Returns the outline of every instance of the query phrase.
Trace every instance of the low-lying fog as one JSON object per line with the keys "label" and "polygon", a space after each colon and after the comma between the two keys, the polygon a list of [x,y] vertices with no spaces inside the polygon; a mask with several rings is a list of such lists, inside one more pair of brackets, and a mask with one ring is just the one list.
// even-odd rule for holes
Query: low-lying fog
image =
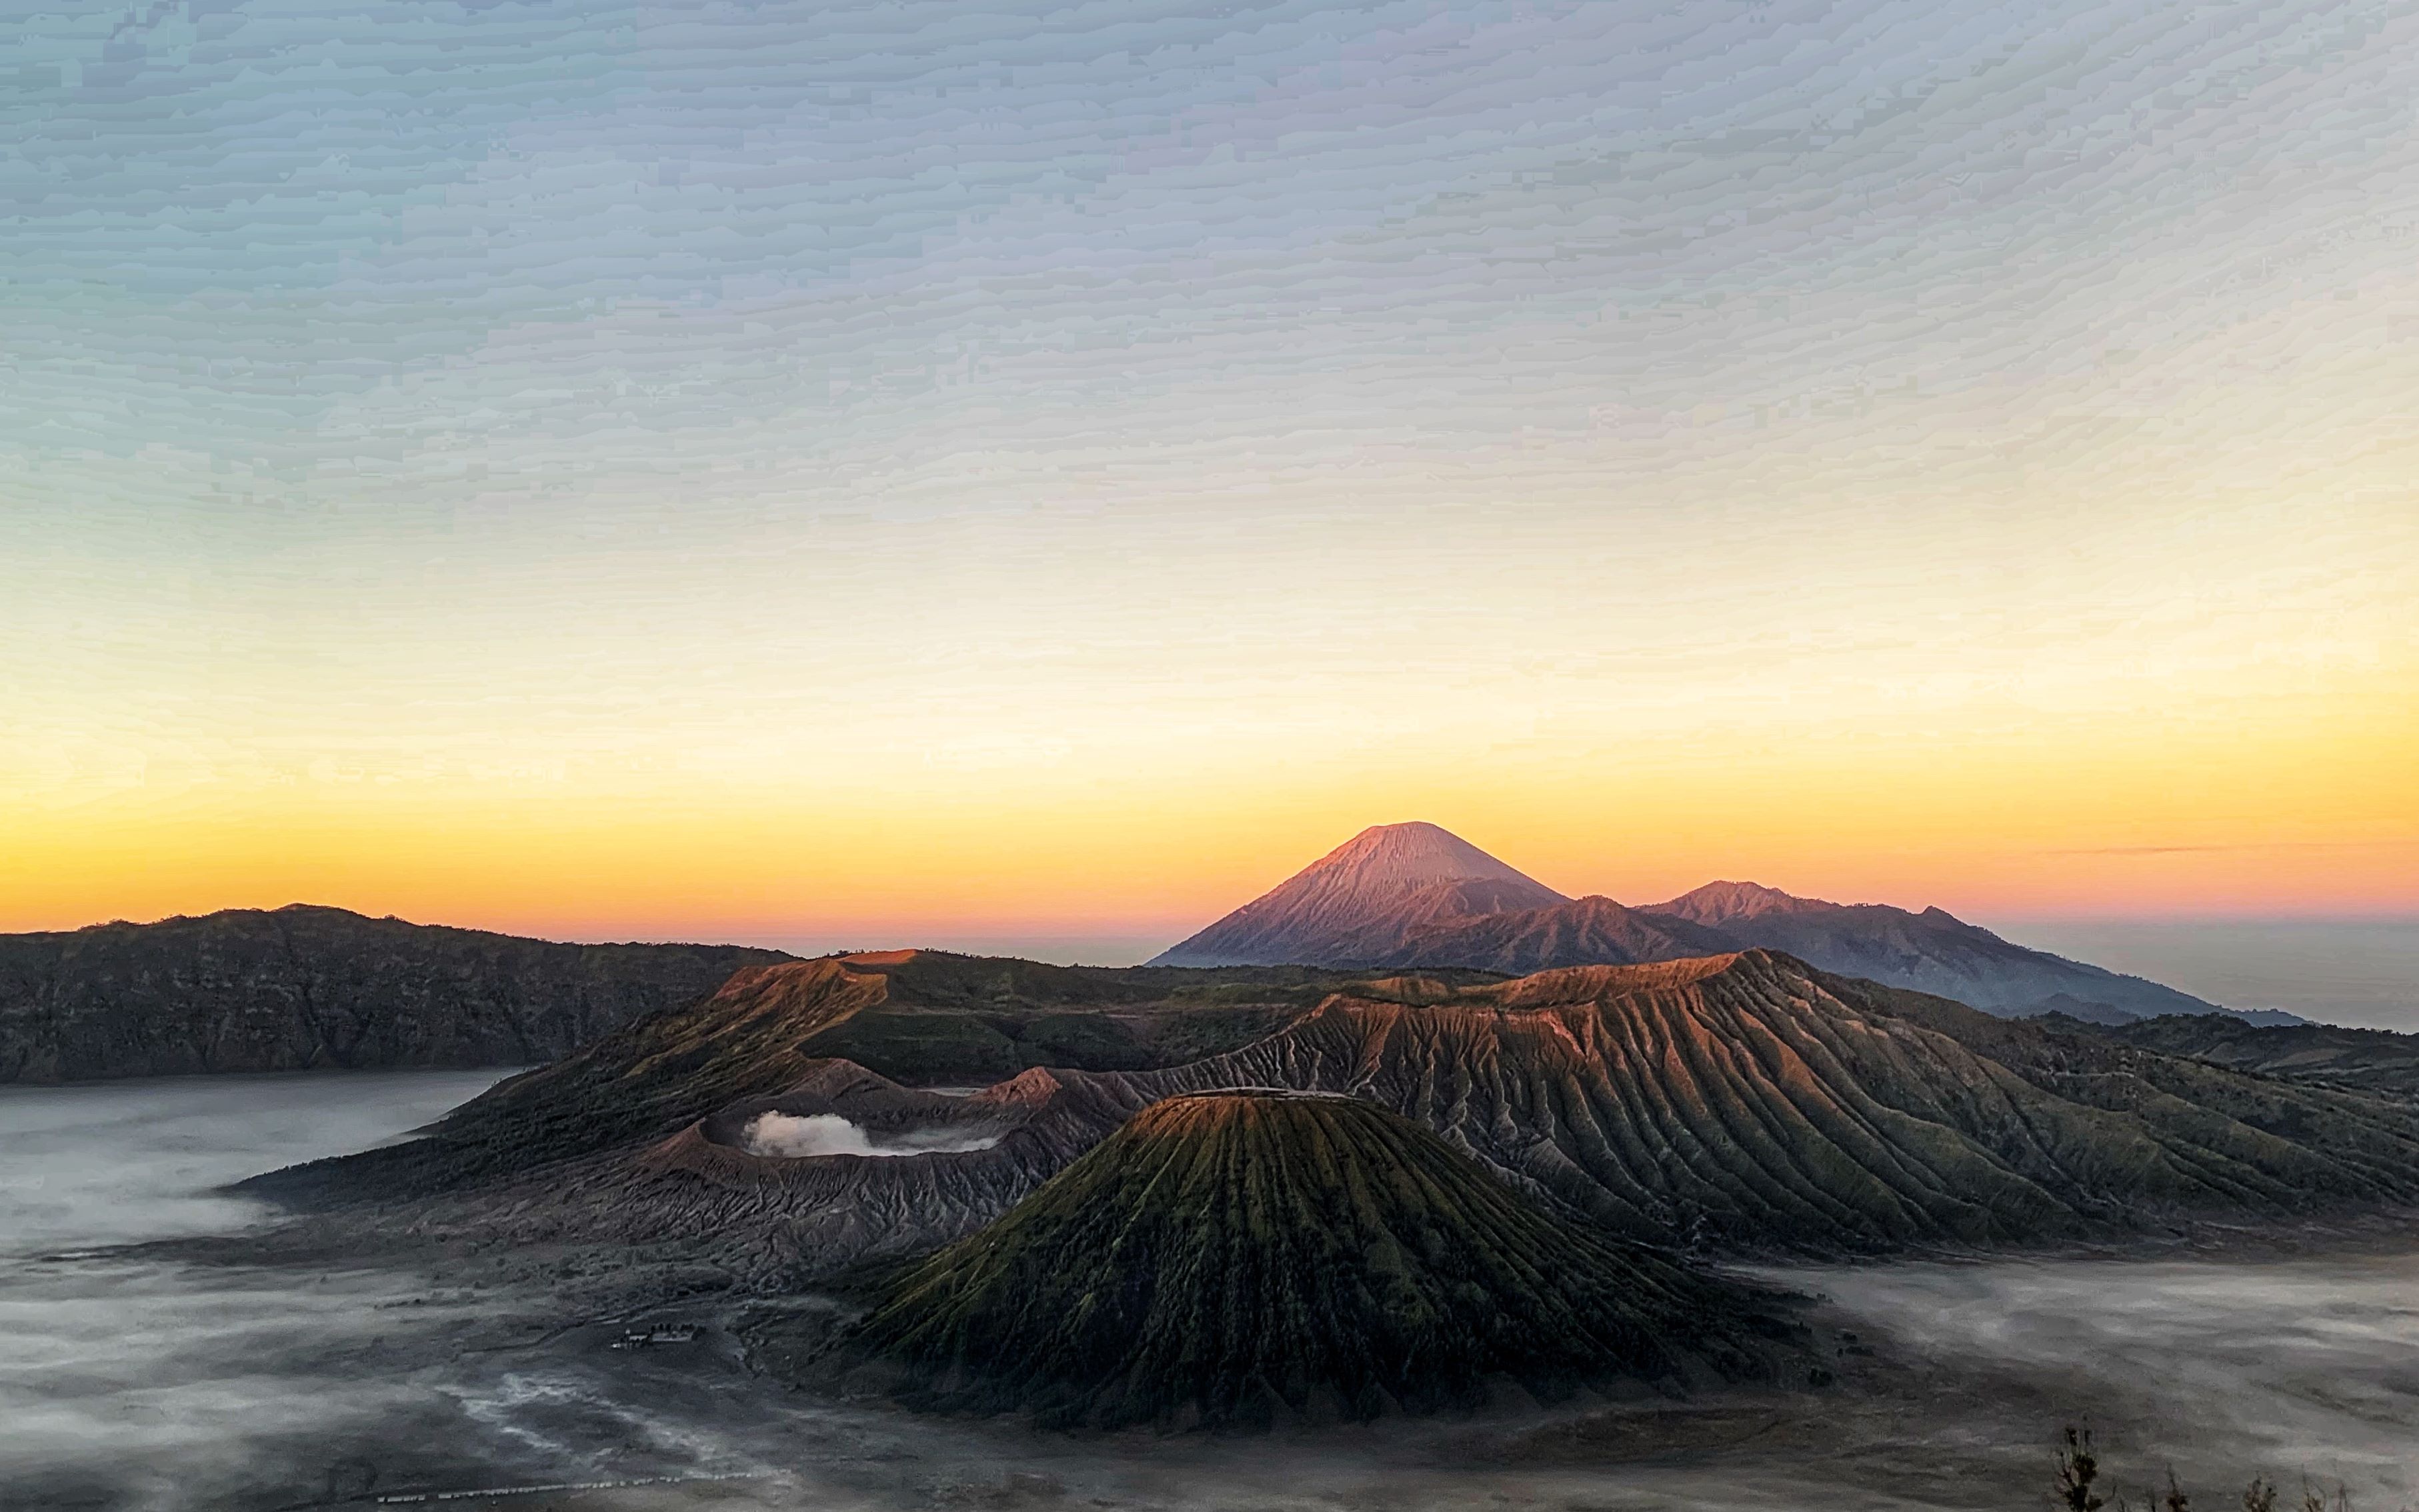
{"label": "low-lying fog", "polygon": [[632,1319],[567,1327],[551,1297],[400,1269],[238,1264],[194,1253],[109,1247],[239,1229],[263,1215],[206,1189],[256,1169],[383,1140],[424,1122],[494,1078],[408,1072],[0,1090],[0,1504],[11,1508],[296,1508],[487,1487],[656,1479],[658,1484],[527,1496],[495,1505],[533,1508],[1266,1507],[1704,1508],[2035,1507],[2042,1504],[2052,1438],[2065,1421],[2092,1422],[2120,1489],[2136,1497],[2171,1461],[2204,1509],[2235,1505],[2243,1477],[2263,1469],[2297,1498],[2303,1474],[2377,1512],[2419,1500],[2419,1251],[2264,1263],[2061,1261],[1793,1270],[1774,1277],[1825,1296],[1878,1353],[1846,1361],[1843,1386],[1810,1398],[1744,1396],[1652,1408],[1420,1422],[1258,1440],[1056,1437],[816,1403],[748,1374],[708,1307],[651,1316],[704,1327],[629,1347]]}

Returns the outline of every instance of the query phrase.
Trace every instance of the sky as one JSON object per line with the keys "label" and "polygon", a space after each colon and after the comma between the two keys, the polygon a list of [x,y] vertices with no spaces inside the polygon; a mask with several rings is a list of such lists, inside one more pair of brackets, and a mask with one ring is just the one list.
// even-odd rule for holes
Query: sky
{"label": "sky", "polygon": [[2130,0],[1058,5],[160,0],[128,8],[8,6],[0,49],[0,929],[297,902],[574,937],[1165,944],[1376,822],[1437,821],[1561,889],[1654,902],[1717,876],[1997,918],[2361,920],[2419,918],[2419,12],[2405,5]]}

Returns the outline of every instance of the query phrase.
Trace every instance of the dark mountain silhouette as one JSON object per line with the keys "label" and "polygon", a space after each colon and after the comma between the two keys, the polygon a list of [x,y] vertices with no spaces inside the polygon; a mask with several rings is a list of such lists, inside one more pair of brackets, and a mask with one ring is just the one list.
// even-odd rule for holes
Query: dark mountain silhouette
{"label": "dark mountain silhouette", "polygon": [[892,1279],[840,1349],[843,1358],[893,1364],[895,1393],[911,1405],[947,1410],[1030,1411],[1050,1426],[1265,1427],[1277,1418],[1359,1419],[1481,1402],[1499,1379],[1549,1400],[1608,1379],[1773,1378],[1777,1339],[1792,1332],[1768,1299],[1564,1220],[1525,1199],[1427,1129],[1365,1102],[1343,1096],[1223,1091],[1156,1102],[994,1222]]}
{"label": "dark mountain silhouette", "polygon": [[1631,908],[1602,897],[1565,899],[1430,824],[1372,828],[1267,894],[1163,953],[1156,964],[1201,965],[1289,962],[1337,967],[1465,967],[1519,974],[1573,965],[1634,964],[1759,948],[1781,950],[1824,969],[1950,997],[1994,1013],[2021,1016],[2055,1011],[2112,1024],[2162,1014],[2220,1011],[2217,1006],[2157,983],[2015,945],[1934,907],[1915,913],[1884,904],[1837,904],[1745,882],[1714,882],[1664,903]]}
{"label": "dark mountain silhouette", "polygon": [[785,959],[778,951],[714,945],[574,945],[365,917],[340,909],[296,904],[273,911],[234,910],[148,924],[112,923],[71,932],[0,935],[0,1081],[45,1082],[211,1072],[505,1066],[552,1060],[641,1015],[701,999],[743,965]]}
{"label": "dark mountain silhouette", "polygon": [[1171,966],[1300,964],[1350,964],[1381,952],[1384,942],[1398,933],[1445,918],[1560,903],[1564,897],[1432,824],[1413,823],[1373,826],[1263,895],[1154,958],[1151,965]]}
{"label": "dark mountain silhouette", "polygon": [[[1995,1246],[2166,1230],[2172,1224],[2359,1210],[2419,1198],[2419,1107],[2246,1072],[1818,971],[1781,954],[1758,950],[1690,961],[1558,970],[1489,985],[1414,974],[1351,983],[1241,1047],[1152,1071],[1035,1069],[966,1098],[912,1090],[812,1049],[838,1027],[884,1013],[887,998],[917,995],[918,956],[864,957],[774,967],[694,1008],[665,1014],[465,1105],[423,1139],[256,1179],[250,1190],[306,1207],[384,1202],[378,1214],[347,1213],[347,1228],[539,1243],[674,1246],[752,1286],[794,1285],[871,1256],[913,1254],[972,1233],[1153,1102],[1185,1092],[1251,1088],[1348,1093],[1425,1124],[1508,1181],[1635,1240],[1738,1256],[1879,1254],[1932,1245]],[[750,1134],[764,1115],[833,1118],[898,1140],[972,1133],[988,1144],[907,1157],[769,1154]],[[1099,982],[1022,964],[944,958],[928,968],[960,984],[1028,972],[1026,991],[1100,992]]]}

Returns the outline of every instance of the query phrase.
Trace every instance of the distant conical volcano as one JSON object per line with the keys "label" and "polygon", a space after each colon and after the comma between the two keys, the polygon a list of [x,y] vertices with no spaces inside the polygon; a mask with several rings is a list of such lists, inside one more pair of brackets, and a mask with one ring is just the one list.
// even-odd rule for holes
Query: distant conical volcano
{"label": "distant conical volcano", "polygon": [[1153,965],[1203,966],[1359,961],[1384,958],[1409,931],[1443,919],[1550,906],[1565,898],[1434,824],[1407,823],[1370,827],[1271,890],[1153,959]]}
{"label": "distant conical volcano", "polygon": [[990,1227],[933,1256],[895,1281],[842,1349],[903,1371],[902,1399],[945,1410],[1030,1411],[1057,1425],[1256,1425],[1292,1414],[1355,1419],[1473,1401],[1504,1378],[1550,1398],[1595,1380],[1770,1377],[1781,1359],[1769,1341],[1790,1333],[1758,1292],[1682,1270],[1653,1254],[1550,1215],[1422,1126],[1356,1098],[1266,1092],[1183,1095],[1152,1105]]}

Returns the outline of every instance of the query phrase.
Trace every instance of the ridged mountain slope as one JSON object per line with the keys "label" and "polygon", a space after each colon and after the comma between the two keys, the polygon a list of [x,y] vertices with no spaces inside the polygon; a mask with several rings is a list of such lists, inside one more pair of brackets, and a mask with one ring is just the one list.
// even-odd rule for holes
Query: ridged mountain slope
{"label": "ridged mountain slope", "polygon": [[845,1354],[896,1363],[905,1401],[946,1410],[1031,1411],[1052,1426],[1259,1426],[1288,1416],[1364,1418],[1476,1402],[1500,1377],[1549,1399],[1608,1378],[1770,1377],[1770,1339],[1785,1332],[1765,1300],[1562,1220],[1523,1199],[1426,1128],[1350,1097],[1223,1093],[1175,1097],[1152,1104],[999,1219],[895,1279],[843,1347]]}
{"label": "ridged mountain slope", "polygon": [[1298,967],[1192,969],[1073,967],[922,950],[894,950],[773,963],[741,969],[702,1000],[630,1024],[578,1054],[506,1081],[450,1114],[424,1136],[354,1156],[321,1161],[254,1179],[252,1191],[302,1202],[361,1190],[390,1196],[463,1187],[665,1134],[746,1102],[808,1087],[830,1065],[854,1063],[877,1073],[871,1083],[981,1085],[1045,1063],[1108,1072],[1182,1063],[1261,1038],[1353,980],[1351,974]]}
{"label": "ridged mountain slope", "polygon": [[[2277,1081],[1818,972],[1778,953],[1752,951],[1688,962],[1562,970],[1480,988],[1413,976],[1353,987],[1244,1048],[1150,1072],[1029,1072],[969,1099],[907,1092],[843,1062],[792,1059],[737,1082],[719,1056],[762,1063],[763,1046],[736,1039],[683,1062],[601,1058],[584,1084],[607,1098],[620,1077],[667,1079],[646,1134],[632,1120],[574,1160],[546,1159],[547,1131],[584,1123],[499,1101],[467,1121],[496,1158],[428,1182],[429,1157],[382,1149],[269,1178],[255,1189],[312,1204],[451,1190],[435,1204],[398,1208],[392,1221],[485,1237],[686,1245],[753,1285],[791,1285],[871,1255],[912,1253],[970,1233],[1152,1102],[1184,1092],[1260,1087],[1351,1094],[1419,1121],[1518,1186],[1638,1240],[1740,1255],[1876,1254],[1931,1245],[2022,1245],[2078,1235],[2118,1236],[2199,1218],[2280,1217],[2419,1199],[2419,1110],[2396,1103]],[[835,1116],[890,1131],[980,1125],[999,1135],[991,1148],[902,1158],[769,1157],[747,1148],[747,1120],[765,1111]]]}
{"label": "ridged mountain slope", "polygon": [[743,965],[786,959],[778,951],[713,945],[575,945],[365,917],[336,908],[295,905],[271,911],[236,910],[146,924],[114,923],[70,932],[0,935],[0,1081],[52,1082],[148,1075],[315,1069],[460,1068],[526,1064],[561,1057],[648,1013],[701,999]]}
{"label": "ridged mountain slope", "polygon": [[1154,958],[1150,964],[1167,966],[1302,964],[1350,966],[1375,957],[1400,932],[1461,913],[1539,907],[1566,901],[1555,892],[1432,824],[1413,823],[1373,826],[1261,896]]}
{"label": "ridged mountain slope", "polygon": [[2293,1088],[1989,1017],[1953,1003],[1830,976],[1762,950],[1690,962],[1549,971],[1425,1008],[1341,995],[1284,1032],[1213,1062],[1163,1075],[1348,1090],[1429,1124],[1501,1169],[1641,1238],[1703,1241],[1726,1249],[1885,1250],[1920,1243],[2021,1243],[2200,1211],[2293,1211],[2326,1202],[2395,1201],[2419,1191],[2419,1118],[2400,1108]]}

